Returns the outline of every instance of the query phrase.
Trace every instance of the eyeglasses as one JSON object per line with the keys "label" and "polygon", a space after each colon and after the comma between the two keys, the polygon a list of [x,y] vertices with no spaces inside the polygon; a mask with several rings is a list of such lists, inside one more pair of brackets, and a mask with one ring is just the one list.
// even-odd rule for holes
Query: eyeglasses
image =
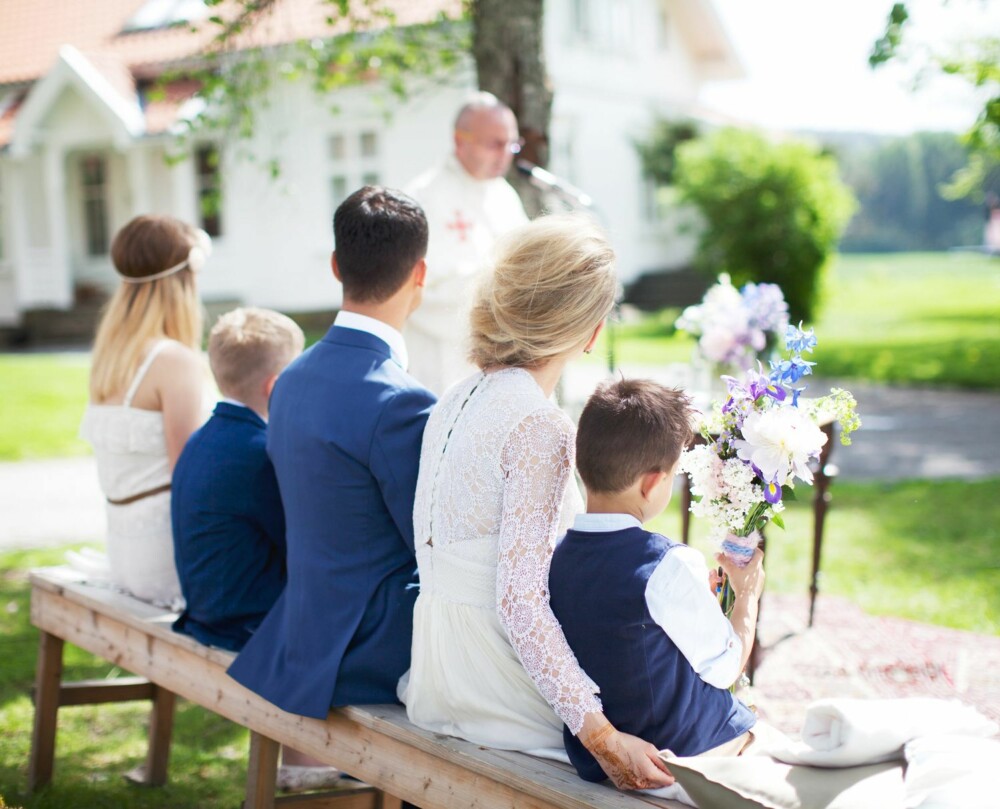
{"label": "eyeglasses", "polygon": [[515,140],[509,140],[495,139],[485,140],[476,138],[472,133],[465,131],[460,131],[459,134],[463,139],[474,142],[479,147],[493,151],[503,151],[516,155],[520,153],[523,147],[525,142],[523,138],[519,138]]}

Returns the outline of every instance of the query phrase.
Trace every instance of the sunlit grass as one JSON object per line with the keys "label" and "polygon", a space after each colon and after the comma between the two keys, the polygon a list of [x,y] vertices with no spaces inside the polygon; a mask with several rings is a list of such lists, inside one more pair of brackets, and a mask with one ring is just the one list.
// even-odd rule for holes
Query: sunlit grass
{"label": "sunlit grass", "polygon": [[[820,315],[814,325],[820,342],[814,356],[824,377],[851,378],[882,382],[952,386],[981,389],[1000,389],[1000,259],[966,253],[914,253],[906,254],[838,255],[827,273]],[[694,339],[673,329],[678,310],[667,310],[614,328],[615,353],[619,364],[656,365],[690,360]],[[600,347],[593,356],[604,358],[607,350]]]}

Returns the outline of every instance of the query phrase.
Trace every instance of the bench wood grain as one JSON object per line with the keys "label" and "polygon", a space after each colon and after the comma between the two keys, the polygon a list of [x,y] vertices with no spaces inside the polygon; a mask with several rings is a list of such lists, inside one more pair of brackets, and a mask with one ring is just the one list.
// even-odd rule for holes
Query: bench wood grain
{"label": "bench wood grain", "polygon": [[[231,679],[225,672],[234,656],[171,631],[174,614],[127,596],[83,582],[79,574],[62,567],[31,571],[31,622],[42,631],[39,672],[36,677],[36,719],[29,773],[33,787],[51,778],[55,733],[55,710],[59,703],[62,641],[69,642],[150,681],[160,689],[182,697],[251,730],[261,748],[251,766],[247,806],[273,806],[273,767],[278,744],[285,744],[352,775],[385,794],[378,796],[359,794],[352,798],[356,805],[389,808],[403,800],[425,808],[524,809],[640,809],[644,807],[680,807],[677,803],[637,793],[621,793],[609,785],[584,783],[568,765],[513,752],[485,748],[450,737],[421,730],[408,722],[403,708],[394,705],[352,706],[332,710],[325,721],[286,713]],[[165,778],[166,758],[160,742],[157,761],[151,751],[147,766],[161,766]],[[157,729],[170,742],[164,721]]]}

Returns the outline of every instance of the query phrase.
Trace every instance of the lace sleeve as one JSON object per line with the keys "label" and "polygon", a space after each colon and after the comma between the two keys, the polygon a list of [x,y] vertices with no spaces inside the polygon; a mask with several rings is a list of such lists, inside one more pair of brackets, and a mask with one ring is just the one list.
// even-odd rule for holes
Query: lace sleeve
{"label": "lace sleeve", "polygon": [[524,668],[560,718],[574,734],[579,733],[586,713],[602,711],[600,700],[594,695],[600,690],[580,667],[549,605],[548,574],[559,522],[559,513],[574,461],[573,428],[559,411],[544,409],[528,415],[509,435],[501,455],[504,486],[497,569],[497,613]]}

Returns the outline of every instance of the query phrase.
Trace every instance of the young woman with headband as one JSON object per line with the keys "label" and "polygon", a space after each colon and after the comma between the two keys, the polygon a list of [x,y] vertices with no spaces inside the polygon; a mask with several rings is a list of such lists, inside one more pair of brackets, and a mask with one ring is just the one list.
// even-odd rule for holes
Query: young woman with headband
{"label": "young woman with headband", "polygon": [[170,483],[173,467],[190,434],[203,422],[206,373],[200,350],[202,335],[202,311],[196,288],[196,274],[204,264],[211,246],[206,233],[169,216],[139,216],[127,223],[115,236],[110,255],[121,282],[104,310],[96,333],[90,377],[90,396],[80,434],[93,445],[101,488],[107,499],[107,562],[112,583],[141,599],[179,608],[181,593],[174,562],[170,515]]}

